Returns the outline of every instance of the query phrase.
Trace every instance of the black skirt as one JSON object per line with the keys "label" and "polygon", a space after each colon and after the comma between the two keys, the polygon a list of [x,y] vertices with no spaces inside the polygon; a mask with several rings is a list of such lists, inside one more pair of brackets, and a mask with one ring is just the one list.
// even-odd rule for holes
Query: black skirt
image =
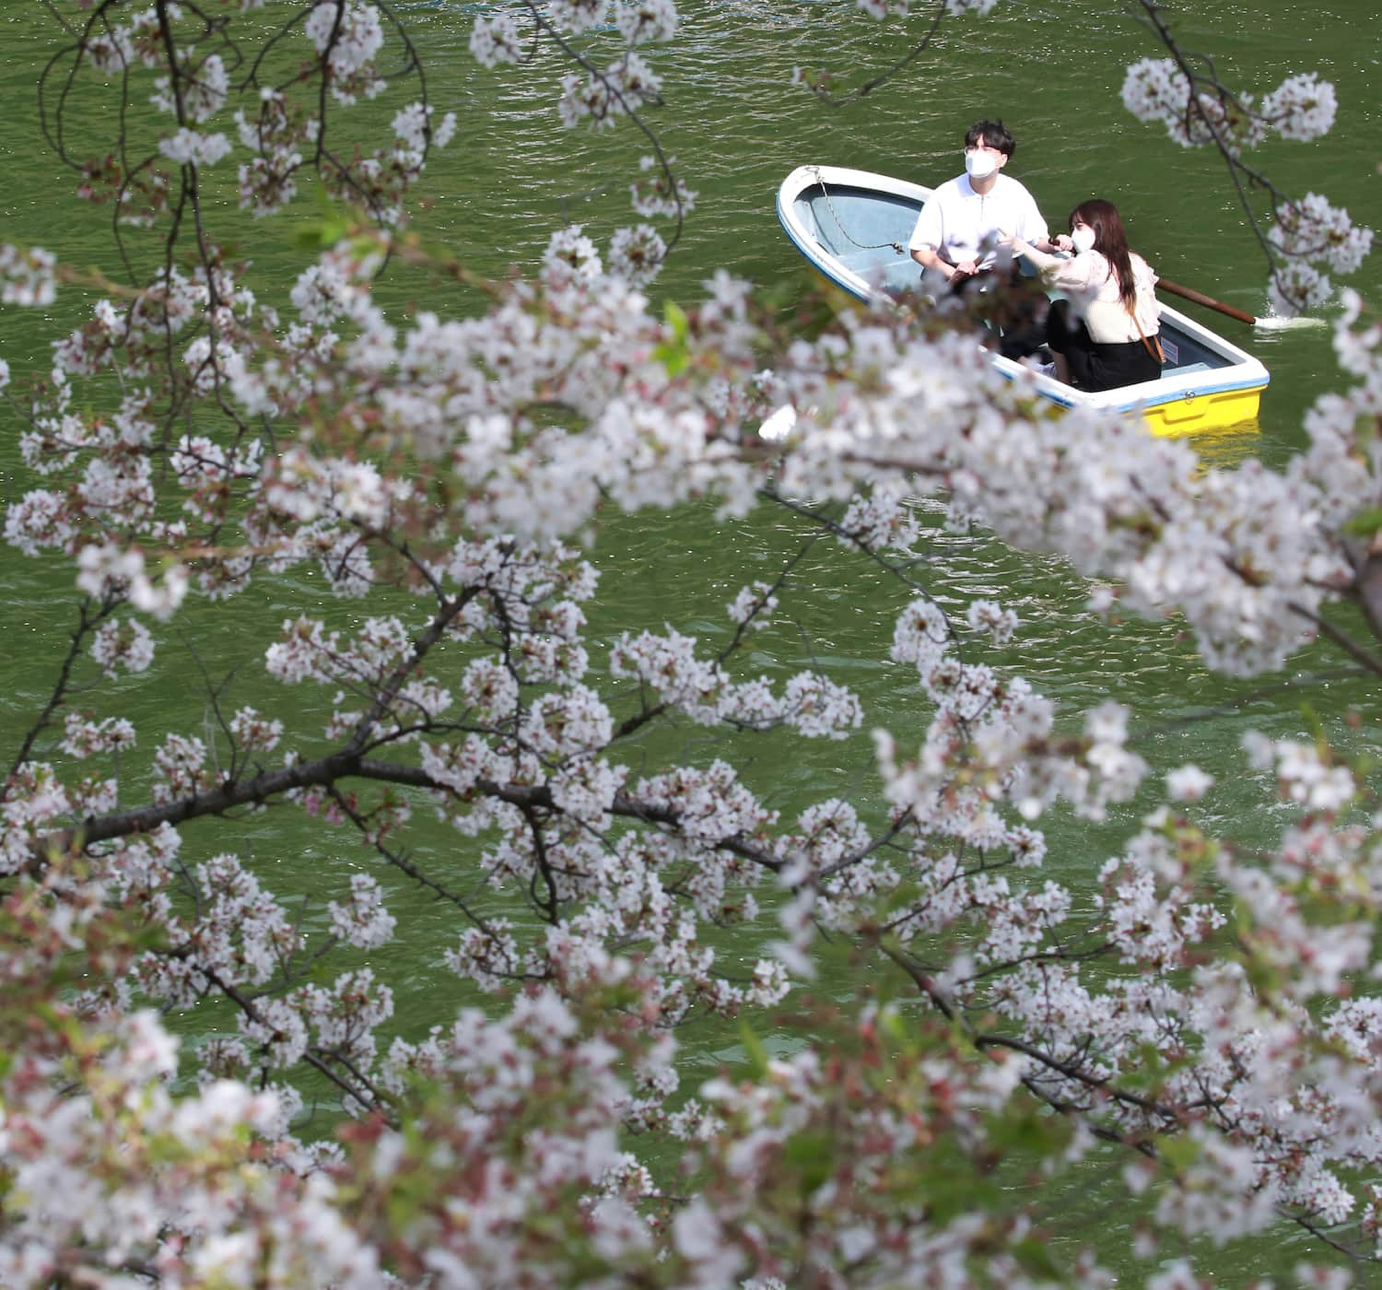
{"label": "black skirt", "polygon": [[1127,342],[1101,343],[1092,340],[1083,322],[1070,319],[1065,301],[1053,302],[1048,318],[1046,343],[1050,349],[1064,354],[1069,365],[1071,382],[1076,388],[1090,392],[1111,389],[1158,379],[1162,365],[1153,351],[1155,346],[1140,339]]}

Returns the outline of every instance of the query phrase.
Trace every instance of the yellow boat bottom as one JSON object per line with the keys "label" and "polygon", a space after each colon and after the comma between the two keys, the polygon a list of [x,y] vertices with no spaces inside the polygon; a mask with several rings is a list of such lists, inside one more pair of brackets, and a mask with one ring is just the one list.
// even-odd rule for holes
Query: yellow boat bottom
{"label": "yellow boat bottom", "polygon": [[1263,385],[1244,389],[1197,395],[1144,410],[1142,414],[1149,429],[1154,435],[1168,437],[1202,434],[1238,426],[1256,419]]}

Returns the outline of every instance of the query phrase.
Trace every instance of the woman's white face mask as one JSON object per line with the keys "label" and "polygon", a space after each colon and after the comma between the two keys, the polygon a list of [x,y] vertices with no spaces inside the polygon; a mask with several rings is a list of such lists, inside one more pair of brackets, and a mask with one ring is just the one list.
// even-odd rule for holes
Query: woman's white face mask
{"label": "woman's white face mask", "polygon": [[1081,225],[1072,230],[1071,239],[1077,253],[1087,252],[1093,248],[1096,240],[1096,231],[1088,225]]}
{"label": "woman's white face mask", "polygon": [[968,175],[975,179],[983,179],[995,173],[999,167],[997,158],[994,153],[986,149],[973,149],[965,152],[965,165]]}

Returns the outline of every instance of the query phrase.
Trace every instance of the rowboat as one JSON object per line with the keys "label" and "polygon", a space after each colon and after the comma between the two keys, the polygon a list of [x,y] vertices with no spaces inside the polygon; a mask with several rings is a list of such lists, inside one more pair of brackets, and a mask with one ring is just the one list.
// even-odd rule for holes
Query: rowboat
{"label": "rowboat", "polygon": [[[872,302],[895,301],[919,289],[919,269],[906,248],[920,210],[932,189],[884,175],[842,167],[810,165],[795,168],[782,183],[777,194],[777,215],[791,242],[824,278],[859,299]],[[1261,362],[1201,324],[1159,301],[1161,342],[1167,359],[1159,379],[1101,392],[1081,391],[992,351],[992,363],[1006,378],[1033,382],[1038,394],[1061,405],[1105,408],[1143,416],[1153,433],[1176,436],[1222,430],[1254,419],[1270,375]]]}

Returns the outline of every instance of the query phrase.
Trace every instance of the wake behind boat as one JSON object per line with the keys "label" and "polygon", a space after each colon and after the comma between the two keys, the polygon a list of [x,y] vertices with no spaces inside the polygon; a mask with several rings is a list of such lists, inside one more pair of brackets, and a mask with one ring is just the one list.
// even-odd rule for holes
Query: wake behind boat
{"label": "wake behind boat", "polygon": [[[902,180],[849,167],[799,166],[782,182],[777,195],[777,214],[790,240],[823,277],[863,301],[894,300],[919,288],[919,269],[908,253],[907,243],[930,188]],[[1180,435],[1219,429],[1252,420],[1257,415],[1261,390],[1269,383],[1269,372],[1258,360],[1180,312],[1158,301],[1162,346],[1167,358],[1159,379],[1099,392],[1081,391],[993,352],[992,362],[1006,377],[1033,380],[1039,394],[1065,406],[1084,405],[1142,414],[1155,434]]]}

